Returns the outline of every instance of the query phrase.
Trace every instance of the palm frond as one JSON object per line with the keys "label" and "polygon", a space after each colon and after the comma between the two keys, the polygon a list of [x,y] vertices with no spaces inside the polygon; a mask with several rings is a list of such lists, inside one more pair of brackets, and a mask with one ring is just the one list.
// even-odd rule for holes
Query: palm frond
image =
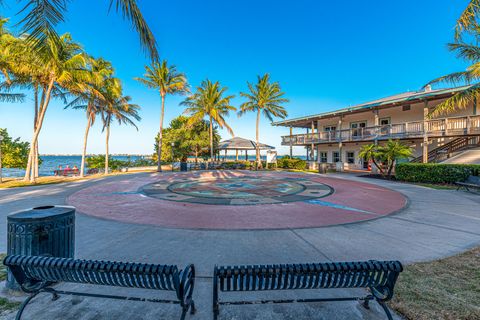
{"label": "palm frond", "polygon": [[116,11],[122,13],[123,17],[131,21],[133,27],[139,35],[142,46],[149,54],[153,61],[158,61],[159,57],[156,41],[154,36],[148,25],[145,20],[137,4],[137,0],[110,0],[110,9],[114,6]]}
{"label": "palm frond", "polygon": [[13,103],[18,102],[22,102],[25,100],[25,96],[24,94],[10,93],[0,93],[0,101],[4,102]]}
{"label": "palm frond", "polygon": [[459,92],[435,106],[434,110],[428,114],[428,118],[436,117],[443,114],[447,114],[452,112],[458,109],[465,109],[471,104],[478,98],[480,98],[480,84],[476,84],[471,86],[466,89]]}
{"label": "palm frond", "polygon": [[455,39],[460,39],[463,32],[466,31],[468,32],[474,30],[477,26],[477,18],[480,13],[480,0],[471,0],[457,21],[455,28]]}

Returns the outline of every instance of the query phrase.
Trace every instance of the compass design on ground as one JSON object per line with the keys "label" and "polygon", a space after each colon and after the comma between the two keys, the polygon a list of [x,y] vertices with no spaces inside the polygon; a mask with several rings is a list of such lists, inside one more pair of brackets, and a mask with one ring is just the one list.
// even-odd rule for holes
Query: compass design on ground
{"label": "compass design on ground", "polygon": [[271,204],[288,202],[305,201],[325,197],[333,193],[333,189],[329,186],[321,183],[312,181],[304,178],[266,177],[243,176],[234,178],[190,179],[184,179],[173,182],[166,180],[161,180],[142,187],[141,190],[147,196],[163,200],[218,205],[244,205]]}

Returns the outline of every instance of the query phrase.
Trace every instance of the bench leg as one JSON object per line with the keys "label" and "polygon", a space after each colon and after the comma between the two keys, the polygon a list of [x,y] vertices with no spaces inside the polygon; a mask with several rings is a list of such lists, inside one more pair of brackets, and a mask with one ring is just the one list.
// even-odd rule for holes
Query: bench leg
{"label": "bench leg", "polygon": [[21,305],[19,310],[16,315],[16,320],[20,320],[24,310],[28,303],[35,297],[40,293],[38,292],[34,292],[36,293],[31,294]]}
{"label": "bench leg", "polygon": [[190,305],[190,314],[192,314],[192,315],[196,313],[196,309],[195,304],[193,299],[192,298]]}
{"label": "bench leg", "polygon": [[387,316],[388,320],[393,320],[393,318],[388,308],[385,304],[386,303],[377,300],[378,304],[382,307],[385,312]]}

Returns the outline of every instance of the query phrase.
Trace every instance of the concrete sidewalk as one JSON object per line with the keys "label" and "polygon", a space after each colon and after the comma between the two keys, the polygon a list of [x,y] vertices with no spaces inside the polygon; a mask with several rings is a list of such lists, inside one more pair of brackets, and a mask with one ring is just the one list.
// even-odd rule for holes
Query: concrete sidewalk
{"label": "concrete sidewalk", "polygon": [[[430,260],[452,255],[480,244],[480,196],[449,190],[438,190],[406,184],[357,177],[348,174],[328,175],[328,176],[371,183],[394,189],[409,197],[409,206],[400,213],[372,221],[323,228],[249,231],[210,231],[175,229],[129,224],[92,218],[79,213],[77,217],[76,254],[80,258],[109,259],[183,265],[190,263],[196,264],[198,278],[195,296],[199,312],[191,319],[211,319],[211,276],[214,264],[280,263],[380,259],[398,259],[405,263]],[[25,319],[117,319],[175,319],[179,313],[177,309],[156,304],[87,299],[82,300],[63,297],[57,302],[48,302],[49,296],[43,296],[27,308]],[[341,302],[286,305],[264,305],[244,307],[225,307],[221,319],[384,319],[385,315],[376,305],[368,312],[355,303],[345,303]],[[0,230],[6,230],[6,215],[13,211],[46,204],[63,204],[67,196],[84,187],[100,181],[87,181],[80,183],[0,190]],[[6,234],[1,232],[0,252],[6,252]],[[125,178],[120,176],[105,178],[111,180]]]}

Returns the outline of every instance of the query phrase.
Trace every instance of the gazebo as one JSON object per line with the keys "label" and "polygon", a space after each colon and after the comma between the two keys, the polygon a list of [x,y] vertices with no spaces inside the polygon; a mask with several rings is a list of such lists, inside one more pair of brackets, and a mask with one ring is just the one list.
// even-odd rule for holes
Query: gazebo
{"label": "gazebo", "polygon": [[[238,161],[239,149],[240,151],[245,150],[245,160],[248,160],[248,150],[256,150],[256,142],[251,140],[246,139],[239,137],[235,137],[228,140],[221,141],[218,146],[218,151],[225,150],[225,155],[224,160],[226,160],[227,152],[229,150],[235,150],[236,154],[236,161]],[[275,147],[261,143],[259,143],[259,150],[268,150],[275,149]]]}

